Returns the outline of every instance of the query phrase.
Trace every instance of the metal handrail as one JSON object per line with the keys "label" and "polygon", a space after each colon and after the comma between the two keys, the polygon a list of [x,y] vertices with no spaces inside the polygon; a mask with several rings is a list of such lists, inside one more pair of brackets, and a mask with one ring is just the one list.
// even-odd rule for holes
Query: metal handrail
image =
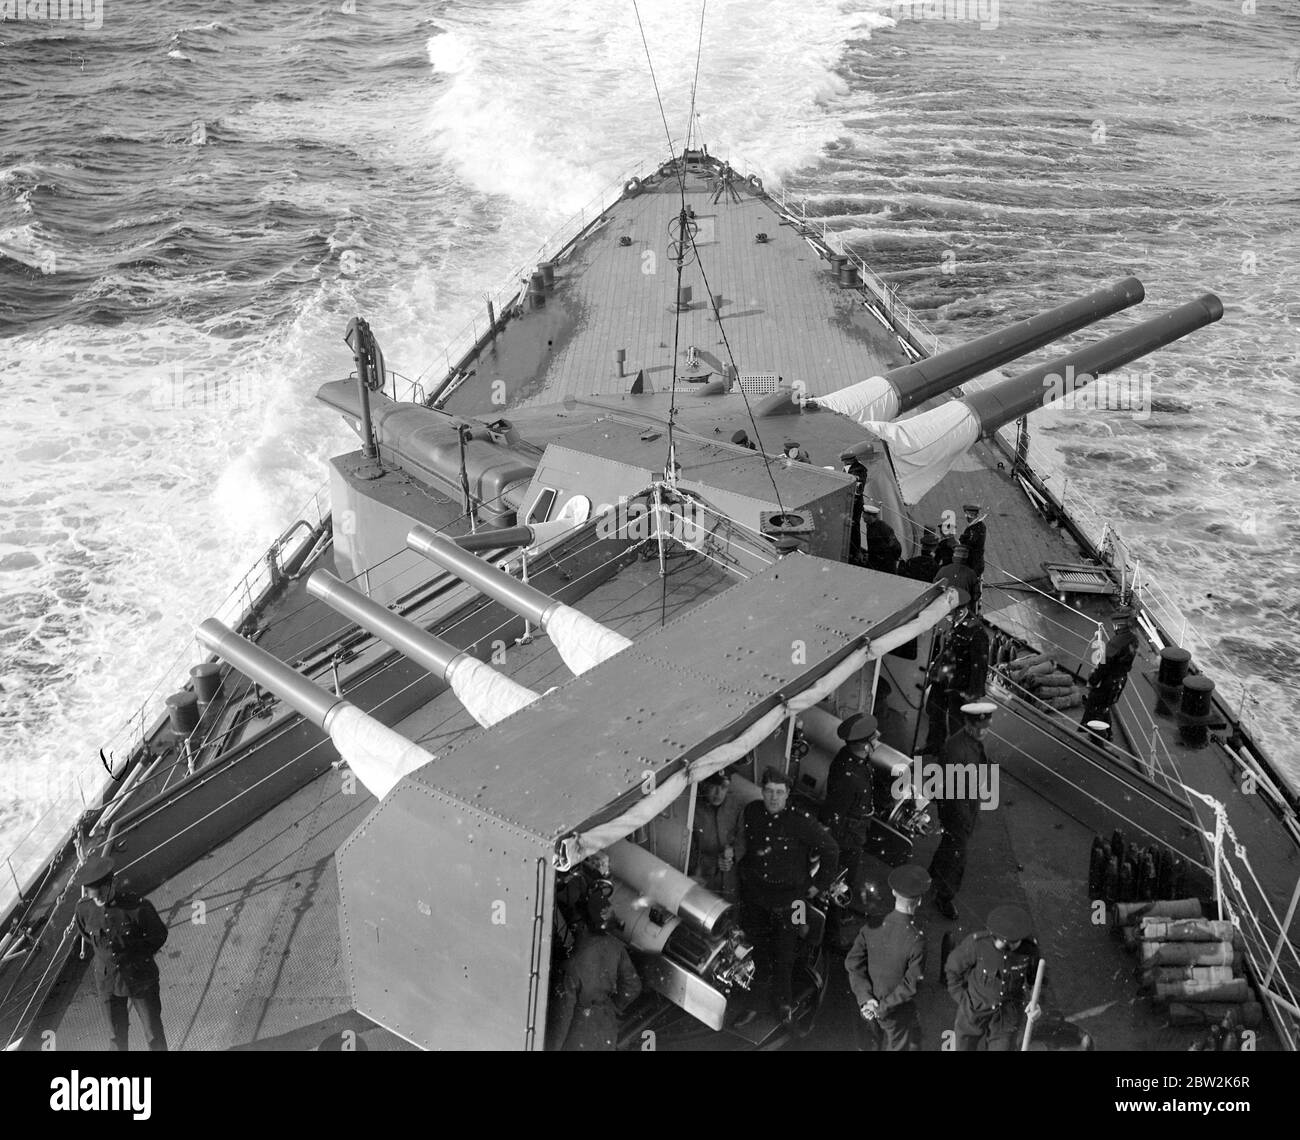
{"label": "metal handrail", "polygon": [[[622,196],[625,186],[630,179],[641,175],[648,164],[642,159],[606,185],[551,233],[532,256],[508,274],[503,283],[494,290],[484,293],[485,302],[491,301],[499,323],[510,306],[522,298],[530,277],[539,264],[552,260],[594,221]],[[445,342],[441,352],[444,379],[431,387],[435,398],[449,394],[440,392],[458,363],[474,350],[488,330],[486,316],[477,312]],[[414,380],[401,376],[409,385],[404,400],[428,403],[424,378],[438,361],[436,357]]]}
{"label": "metal handrail", "polygon": [[939,339],[906,303],[900,299],[896,288],[890,285],[855,252],[846,248],[842,234],[831,229],[825,220],[808,214],[805,200],[799,201],[797,214],[792,202],[788,200],[783,186],[778,200],[787,217],[792,221],[818,232],[824,245],[851,261],[857,270],[865,287],[881,305],[891,323],[902,326],[915,343],[928,355],[938,354],[942,347]]}
{"label": "metal handrail", "polygon": [[[64,839],[84,813],[96,810],[122,791],[105,769],[97,751],[78,768],[65,774],[38,817],[4,856],[6,873],[0,880],[0,915],[5,914],[17,899],[24,896],[39,877],[53,847]],[[299,552],[295,546],[288,558],[281,557],[292,544],[291,538],[305,527],[306,531],[296,541],[300,547],[328,516],[328,484],[322,485],[303,506],[289,525],[235,583],[218,606],[205,608],[227,624],[240,625],[252,609],[255,601],[273,584],[274,573]],[[161,674],[140,705],[103,746],[104,752],[115,764],[134,753],[152,732],[148,712],[165,686],[188,681],[188,663],[195,650],[188,644]]]}
{"label": "metal handrail", "polygon": [[[1191,621],[1148,568],[1141,565],[1113,523],[1099,514],[1088,496],[1070,484],[1068,473],[1060,467],[1057,460],[1030,440],[1025,453],[1030,467],[1079,529],[1101,549],[1108,547],[1113,551],[1116,567],[1123,566],[1136,577],[1134,588],[1144,607],[1172,644],[1194,647],[1199,663],[1215,666],[1216,695],[1236,709],[1236,720],[1255,737],[1259,736],[1248,706],[1258,703],[1248,685],[1236,676],[1232,666],[1213,646],[1209,638]],[[1016,430],[1014,423],[998,430],[1006,445],[1014,450]],[[1059,490],[1052,486],[1053,481],[1060,479]]]}

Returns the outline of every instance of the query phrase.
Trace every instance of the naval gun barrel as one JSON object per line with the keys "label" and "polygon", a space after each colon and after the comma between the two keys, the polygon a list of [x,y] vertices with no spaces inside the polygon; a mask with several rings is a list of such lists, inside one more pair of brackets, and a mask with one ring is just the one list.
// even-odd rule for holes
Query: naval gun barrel
{"label": "naval gun barrel", "polygon": [[545,630],[567,667],[576,675],[580,675],[629,646],[630,640],[568,605],[549,596],[476,557],[453,542],[422,525],[417,525],[407,533],[407,546],[527,620],[538,624]]}
{"label": "naval gun barrel", "polygon": [[[1143,284],[1135,277],[1129,277],[1084,296],[915,363],[909,363],[807,402],[812,409],[823,408],[849,416],[860,422],[890,420],[969,379],[999,367],[1061,337],[1144,300]],[[786,390],[765,399],[758,407],[758,414],[783,414],[798,410]]]}
{"label": "naval gun barrel", "polygon": [[550,521],[484,530],[476,533],[459,536],[454,539],[455,544],[463,550],[471,553],[504,548],[535,547],[567,533],[582,524],[571,518],[561,517]]}
{"label": "naval gun barrel", "polygon": [[307,592],[325,602],[329,607],[381,639],[440,679],[446,681],[462,659],[466,659],[469,655],[355,590],[330,573],[322,570],[312,574],[307,582]]}
{"label": "naval gun barrel", "polygon": [[517,525],[510,527],[491,529],[455,537],[455,543],[463,550],[473,553],[484,551],[532,545],[536,542],[530,526]]}
{"label": "naval gun barrel", "polygon": [[438,534],[422,524],[418,524],[409,531],[406,541],[408,548],[428,559],[527,620],[544,627],[551,616],[562,604],[539,590],[486,563],[454,541]]}
{"label": "naval gun barrel", "polygon": [[307,582],[308,592],[420,665],[449,686],[466,710],[483,727],[489,727],[538,699],[538,694],[365,596],[325,571],[316,571]]}
{"label": "naval gun barrel", "polygon": [[612,875],[622,880],[651,902],[661,906],[704,933],[710,935],[719,932],[731,904],[694,881],[648,851],[624,839],[606,849]]}
{"label": "naval gun barrel", "polygon": [[871,422],[866,425],[878,438],[888,442],[891,460],[905,503],[915,504],[946,475],[956,458],[979,439],[1026,414],[1070,395],[1094,379],[1221,318],[1223,305],[1212,293],[1012,378],[902,421]]}
{"label": "naval gun barrel", "polygon": [[1005,381],[964,397],[962,401],[978,421],[982,438],[1033,410],[1061,398],[1091,379],[1114,370],[1221,318],[1224,311],[1220,298],[1208,293],[1181,306]]}
{"label": "naval gun barrel", "polygon": [[270,691],[330,737],[341,758],[347,762],[357,779],[378,799],[383,799],[406,775],[434,761],[436,757],[347,700],[321,688],[265,650],[234,633],[216,619],[206,619],[197,630],[199,640],[250,679]]}
{"label": "naval gun barrel", "polygon": [[1141,281],[1131,276],[1072,301],[923,360],[890,370],[883,377],[897,392],[898,406],[894,416],[905,412],[967,380],[999,367],[1059,338],[1142,301],[1146,295]]}
{"label": "naval gun barrel", "polygon": [[214,618],[202,622],[196,631],[198,639],[207,647],[259,685],[273,693],[318,728],[326,729],[331,712],[347,702],[312,682],[265,650],[241,637]]}

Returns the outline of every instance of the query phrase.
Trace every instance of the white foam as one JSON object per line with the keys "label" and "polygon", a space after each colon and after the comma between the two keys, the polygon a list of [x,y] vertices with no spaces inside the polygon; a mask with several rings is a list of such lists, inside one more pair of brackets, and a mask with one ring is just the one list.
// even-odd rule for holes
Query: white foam
{"label": "white foam", "polygon": [[[620,172],[630,156],[667,155],[669,133],[680,151],[689,119],[699,7],[694,1],[641,6],[645,36],[668,123],[665,133],[633,10],[611,10],[605,20],[593,20],[586,0],[528,0],[507,7],[445,13],[453,29],[429,41],[430,60],[451,79],[430,113],[427,129],[476,189],[505,196],[534,209],[569,213]],[[856,11],[829,0],[723,0],[708,6],[696,104],[698,141],[770,181],[816,159],[843,128],[834,108],[849,88],[835,70],[847,38],[893,23],[873,11]]]}

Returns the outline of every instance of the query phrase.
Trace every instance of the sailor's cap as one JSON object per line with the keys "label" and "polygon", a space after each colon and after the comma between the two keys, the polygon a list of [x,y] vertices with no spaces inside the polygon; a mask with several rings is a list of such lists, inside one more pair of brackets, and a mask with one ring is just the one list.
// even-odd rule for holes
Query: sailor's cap
{"label": "sailor's cap", "polygon": [[931,885],[931,876],[921,867],[914,864],[907,864],[894,869],[888,877],[888,885],[893,892],[905,898],[916,899],[924,895]]}
{"label": "sailor's cap", "polygon": [[987,701],[978,701],[965,704],[960,707],[960,712],[970,720],[977,722],[989,719],[997,710],[997,704]]}
{"label": "sailor's cap", "polygon": [[730,441],[731,443],[741,445],[748,442],[748,434],[743,430],[738,430],[732,434]]}
{"label": "sailor's cap", "polygon": [[1085,727],[1095,732],[1105,732],[1109,731],[1111,726],[1108,722],[1094,719],[1085,722]]}
{"label": "sailor's cap", "polygon": [[987,925],[988,929],[995,937],[1011,942],[1015,942],[1028,937],[1032,932],[1032,920],[1029,914],[1021,907],[1009,904],[996,907],[988,914]]}
{"label": "sailor's cap", "polygon": [[792,449],[796,450],[800,450],[800,444],[796,441],[787,439],[783,442],[782,447],[783,451],[787,451]]}
{"label": "sailor's cap", "polygon": [[879,507],[872,504],[864,504],[862,509],[865,515],[866,514],[877,516],[881,514],[881,510]]}
{"label": "sailor's cap", "polygon": [[953,552],[954,557],[960,556],[965,557],[969,557],[969,547],[963,544],[959,544],[954,547]]}
{"label": "sailor's cap", "polygon": [[962,506],[965,513],[979,513],[983,508],[977,504],[966,504]]}
{"label": "sailor's cap", "polygon": [[115,862],[108,856],[96,856],[87,860],[77,872],[73,880],[73,886],[92,886],[112,876],[115,869]]}
{"label": "sailor's cap", "polygon": [[939,537],[927,531],[921,538],[921,545],[923,549],[932,549],[938,546],[940,541]]}
{"label": "sailor's cap", "polygon": [[878,722],[876,717],[870,714],[864,714],[858,713],[844,719],[837,728],[837,734],[840,739],[850,743],[870,740],[878,730]]}
{"label": "sailor's cap", "polygon": [[878,449],[872,444],[865,444],[852,449],[846,449],[840,453],[839,458],[843,463],[854,463],[865,464],[866,461],[876,458],[879,454]]}

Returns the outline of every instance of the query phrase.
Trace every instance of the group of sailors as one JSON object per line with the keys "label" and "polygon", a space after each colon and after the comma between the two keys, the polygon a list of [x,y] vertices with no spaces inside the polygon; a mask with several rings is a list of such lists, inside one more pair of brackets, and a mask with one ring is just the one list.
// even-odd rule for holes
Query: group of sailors
{"label": "group of sailors", "polygon": [[[789,1020],[795,1010],[792,978],[799,933],[798,902],[818,900],[841,868],[847,877],[853,901],[866,897],[868,843],[874,804],[883,794],[879,766],[869,759],[882,740],[876,716],[857,713],[841,722],[837,733],[844,744],[831,763],[824,800],[816,817],[789,802],[790,778],[773,767],[762,774],[762,798],[743,805],[731,793],[727,773],[718,773],[701,783],[695,812],[692,873],[706,888],[740,903],[741,926],[754,940],[759,972],[758,1001],[765,996],[776,1019]],[[896,868],[889,878],[896,908],[883,922],[866,921],[844,963],[862,1016],[857,1039],[861,1048],[918,1049],[922,1041],[914,1001],[924,968],[925,938],[914,918],[922,898],[933,888],[936,908],[949,917],[957,916],[951,901],[961,886],[968,845],[979,815],[977,800],[940,801],[944,834],[928,870],[912,865]],[[1009,1048],[1023,1023],[1024,1001],[1037,957],[1027,914],[1019,907],[999,907],[989,917],[988,929],[972,934],[954,950],[944,967],[945,984],[958,1006],[953,1042],[956,1049]],[[995,705],[971,701],[961,711],[963,726],[947,738],[941,751],[946,762],[985,764],[983,742]]]}

